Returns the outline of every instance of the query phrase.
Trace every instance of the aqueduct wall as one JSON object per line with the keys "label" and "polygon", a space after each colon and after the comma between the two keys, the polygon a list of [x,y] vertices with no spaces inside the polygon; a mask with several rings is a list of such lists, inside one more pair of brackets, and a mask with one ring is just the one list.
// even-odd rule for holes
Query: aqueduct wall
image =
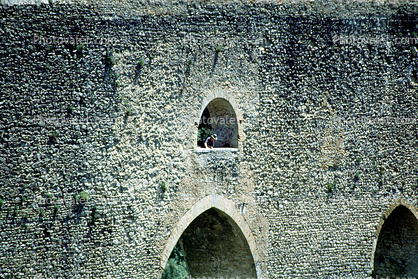
{"label": "aqueduct wall", "polygon": [[[392,259],[401,261],[400,269],[375,269],[375,254],[390,248],[379,246],[378,236],[391,234],[392,225],[383,226],[388,210],[401,199],[402,204],[393,216],[406,216],[402,226],[413,241],[418,191],[417,92],[417,55],[418,11],[416,2],[297,2],[291,3],[185,2],[149,2],[135,1],[52,2],[36,5],[0,5],[0,146],[0,275],[7,278],[159,278],[170,250],[181,237],[194,234],[186,229],[191,225],[205,237],[188,239],[222,241],[233,251],[251,256],[255,267],[248,268],[248,274],[255,272],[257,278],[364,277],[380,274],[414,274],[394,249]],[[205,107],[217,97],[230,102],[237,118],[237,148],[202,150],[196,147],[197,124]],[[230,266],[222,266],[221,262],[234,263],[235,258],[222,257],[222,246],[213,247],[214,256],[208,262],[228,274]],[[207,228],[212,221],[218,228],[212,236]],[[391,259],[378,257],[379,265]],[[240,247],[232,245],[233,240],[242,243]]]}

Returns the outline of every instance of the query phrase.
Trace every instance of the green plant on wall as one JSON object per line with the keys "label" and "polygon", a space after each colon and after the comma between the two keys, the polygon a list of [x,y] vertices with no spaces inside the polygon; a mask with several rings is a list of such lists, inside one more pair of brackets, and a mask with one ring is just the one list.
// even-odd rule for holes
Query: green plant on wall
{"label": "green plant on wall", "polygon": [[126,116],[129,116],[133,114],[133,112],[132,108],[127,108],[126,112]]}
{"label": "green plant on wall", "polygon": [[71,105],[70,106],[69,104],[68,109],[67,111],[70,113],[73,113],[74,111],[74,107]]}
{"label": "green plant on wall", "polygon": [[135,79],[139,79],[140,75],[142,71],[145,66],[145,59],[142,57],[140,57],[136,66],[135,73]]}
{"label": "green plant on wall", "polygon": [[411,46],[411,52],[412,56],[417,57],[418,55],[418,51],[416,46]]}
{"label": "green plant on wall", "polygon": [[160,182],[160,184],[159,185],[163,193],[165,193],[167,189],[165,182]]}
{"label": "green plant on wall", "polygon": [[138,63],[137,67],[142,68],[145,66],[145,61],[143,57],[140,57]]}
{"label": "green plant on wall", "polygon": [[57,131],[52,131],[49,136],[49,143],[51,144],[56,143],[57,139],[59,135]]}
{"label": "green plant on wall", "polygon": [[202,141],[202,142],[206,140],[206,138],[210,136],[212,134],[212,130],[207,126],[203,126],[198,128],[198,141]]}
{"label": "green plant on wall", "polygon": [[186,74],[190,74],[191,68],[192,64],[193,66],[193,61],[191,58],[188,62],[186,69]]}
{"label": "green plant on wall", "polygon": [[327,187],[327,192],[330,193],[332,193],[334,191],[335,187],[335,183],[328,183],[326,189]]}
{"label": "green plant on wall", "polygon": [[23,206],[26,200],[26,197],[22,196],[20,198],[20,205]]}
{"label": "green plant on wall", "polygon": [[115,64],[115,60],[113,56],[113,52],[112,51],[108,51],[106,54],[105,61],[105,65],[109,67],[111,67]]}
{"label": "green plant on wall", "polygon": [[184,256],[179,244],[180,243],[177,243],[172,252],[164,270],[161,279],[184,279],[188,278],[188,274]]}
{"label": "green plant on wall", "polygon": [[79,193],[78,197],[80,198],[77,200],[83,203],[89,201],[91,197],[90,194],[84,191],[83,191]]}
{"label": "green plant on wall", "polygon": [[211,120],[211,116],[207,107],[206,107],[203,112],[198,126],[197,141],[198,146],[202,146],[207,137],[208,137],[213,133],[210,118]]}

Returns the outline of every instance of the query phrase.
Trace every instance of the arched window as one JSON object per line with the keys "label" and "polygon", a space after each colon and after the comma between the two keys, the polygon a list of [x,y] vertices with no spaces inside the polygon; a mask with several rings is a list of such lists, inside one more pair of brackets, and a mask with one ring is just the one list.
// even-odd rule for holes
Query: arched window
{"label": "arched window", "polygon": [[398,277],[405,278],[418,278],[418,219],[405,205],[399,205],[391,212],[390,212],[380,229],[376,246],[374,257],[374,276],[381,278],[394,278]]}
{"label": "arched window", "polygon": [[210,135],[217,134],[217,139],[214,144],[214,148],[221,147],[229,148],[227,147],[238,148],[238,126],[236,114],[231,104],[225,98],[215,98],[205,108],[201,116],[198,128],[198,137],[197,142],[198,146],[203,147],[203,143]]}

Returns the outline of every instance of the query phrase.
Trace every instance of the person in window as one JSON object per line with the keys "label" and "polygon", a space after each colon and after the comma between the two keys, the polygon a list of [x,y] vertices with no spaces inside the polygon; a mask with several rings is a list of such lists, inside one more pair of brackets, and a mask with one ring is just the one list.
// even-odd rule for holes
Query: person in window
{"label": "person in window", "polygon": [[204,144],[203,144],[205,148],[212,148],[214,147],[214,143],[216,139],[217,141],[217,136],[218,135],[214,134],[212,135],[205,140]]}

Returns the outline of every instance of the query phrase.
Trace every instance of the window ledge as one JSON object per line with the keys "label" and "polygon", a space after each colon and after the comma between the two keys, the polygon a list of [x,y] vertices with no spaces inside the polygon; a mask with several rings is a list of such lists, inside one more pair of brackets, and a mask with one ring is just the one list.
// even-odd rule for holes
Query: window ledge
{"label": "window ledge", "polygon": [[227,152],[238,153],[238,148],[211,148],[213,149],[197,147],[195,151],[195,153],[202,153],[223,152]]}

